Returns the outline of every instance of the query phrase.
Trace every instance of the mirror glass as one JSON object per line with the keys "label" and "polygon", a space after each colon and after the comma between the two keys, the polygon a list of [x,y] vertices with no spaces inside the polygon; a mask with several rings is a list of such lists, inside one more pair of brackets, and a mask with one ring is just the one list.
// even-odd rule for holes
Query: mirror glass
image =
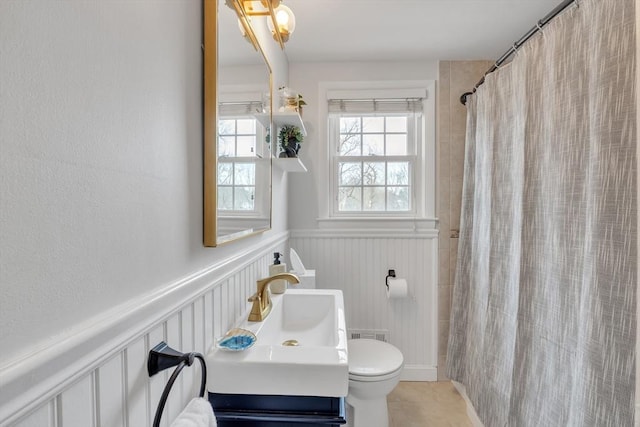
{"label": "mirror glass", "polygon": [[[218,0],[217,19],[216,103],[205,101],[205,120],[212,115],[207,113],[207,106],[217,108],[216,126],[209,132],[205,131],[205,246],[215,246],[270,229],[271,223],[271,155],[269,142],[271,77],[270,67],[261,49],[256,49],[247,37],[243,37],[244,31],[234,10],[227,6],[224,0]],[[207,75],[206,44],[205,34],[205,76]],[[209,93],[205,79],[205,99]],[[206,140],[215,137],[215,145]],[[215,194],[215,200],[212,200],[211,192]],[[215,159],[215,166],[209,164]]]}

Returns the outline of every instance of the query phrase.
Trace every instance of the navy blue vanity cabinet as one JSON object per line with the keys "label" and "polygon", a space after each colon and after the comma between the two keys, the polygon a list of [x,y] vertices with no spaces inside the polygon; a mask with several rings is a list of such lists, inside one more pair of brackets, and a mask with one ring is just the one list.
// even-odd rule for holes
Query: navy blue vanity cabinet
{"label": "navy blue vanity cabinet", "polygon": [[209,393],[209,400],[213,408],[219,427],[277,427],[281,426],[310,427],[314,426],[335,427],[346,424],[345,405],[344,397],[283,396],[260,395],[248,395]]}

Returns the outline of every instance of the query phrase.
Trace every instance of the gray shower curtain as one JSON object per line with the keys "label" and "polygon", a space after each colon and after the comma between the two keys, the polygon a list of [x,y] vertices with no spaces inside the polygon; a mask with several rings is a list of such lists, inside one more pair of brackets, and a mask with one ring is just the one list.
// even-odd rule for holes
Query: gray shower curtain
{"label": "gray shower curtain", "polygon": [[487,77],[486,81],[468,101],[467,133],[461,226],[447,361],[448,377],[463,384],[479,416],[486,426],[632,426],[635,398],[635,362],[637,258],[636,142],[637,138],[635,83],[635,0],[582,0],[549,24],[520,49],[511,63]]}

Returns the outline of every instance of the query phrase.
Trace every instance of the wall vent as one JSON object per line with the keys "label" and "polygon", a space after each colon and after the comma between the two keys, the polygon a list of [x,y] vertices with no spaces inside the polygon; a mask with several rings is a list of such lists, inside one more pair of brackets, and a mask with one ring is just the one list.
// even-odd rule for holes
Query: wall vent
{"label": "wall vent", "polygon": [[389,330],[366,330],[350,329],[349,332],[350,339],[373,339],[385,342],[389,342]]}

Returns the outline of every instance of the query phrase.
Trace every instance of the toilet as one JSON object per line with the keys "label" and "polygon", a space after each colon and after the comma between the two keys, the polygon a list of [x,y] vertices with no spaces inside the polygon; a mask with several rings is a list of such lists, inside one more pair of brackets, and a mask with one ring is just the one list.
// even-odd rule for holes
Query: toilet
{"label": "toilet", "polygon": [[394,346],[384,342],[371,339],[354,339],[348,341],[349,367],[349,386],[346,400],[348,404],[348,425],[352,427],[388,427],[388,414],[386,396],[398,385],[404,362],[403,354]]}

